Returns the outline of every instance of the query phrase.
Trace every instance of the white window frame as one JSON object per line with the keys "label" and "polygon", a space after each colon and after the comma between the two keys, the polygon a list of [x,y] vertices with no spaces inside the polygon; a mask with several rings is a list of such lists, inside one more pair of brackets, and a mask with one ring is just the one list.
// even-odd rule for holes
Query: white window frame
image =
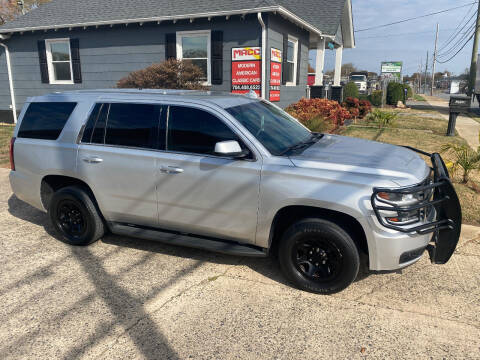
{"label": "white window frame", "polygon": [[[74,84],[73,75],[72,61],[72,57],[70,43],[70,38],[56,38],[54,39],[46,39],[45,42],[46,53],[48,69],[49,81],[50,84]],[[53,61],[51,51],[51,44],[59,42],[68,43],[69,55],[69,59],[71,80],[55,80],[55,74],[53,65]]]}
{"label": "white window frame", "polygon": [[[183,59],[182,37],[189,37],[202,35],[206,35],[208,39],[207,44],[207,81],[202,84],[211,86],[211,30],[200,30],[196,31],[186,31],[176,32],[176,52],[178,61]],[[202,57],[198,59],[203,59]]]}
{"label": "white window frame", "polygon": [[[298,57],[298,44],[299,46],[298,38],[289,35],[288,38],[288,42],[290,42],[294,43],[294,54],[293,61],[294,65],[292,82],[286,82],[286,86],[296,86],[297,78]],[[287,56],[286,61],[287,63],[291,63],[291,61],[288,61],[288,57]]]}

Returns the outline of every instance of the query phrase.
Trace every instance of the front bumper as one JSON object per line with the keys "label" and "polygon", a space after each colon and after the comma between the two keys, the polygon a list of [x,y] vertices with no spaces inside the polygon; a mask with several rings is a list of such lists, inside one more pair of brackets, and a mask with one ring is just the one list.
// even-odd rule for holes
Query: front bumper
{"label": "front bumper", "polygon": [[[425,245],[429,253],[432,263],[439,264],[445,264],[451,257],[459,240],[461,228],[462,217],[461,208],[458,197],[451,182],[445,165],[440,155],[436,153],[430,154],[411,148],[410,149],[430,157],[432,164],[432,178],[428,181],[419,185],[392,189],[388,188],[374,188],[371,200],[372,207],[379,223],[385,228],[397,231],[409,237],[413,236],[425,240],[427,235],[431,238]],[[411,205],[398,206],[379,197],[380,193],[408,195],[428,194],[424,199]],[[408,226],[395,224],[387,220],[385,212],[401,214],[417,212],[423,216],[423,221]],[[398,257],[398,267],[402,267],[417,260],[423,252],[422,247],[404,246],[401,253],[394,254]]]}

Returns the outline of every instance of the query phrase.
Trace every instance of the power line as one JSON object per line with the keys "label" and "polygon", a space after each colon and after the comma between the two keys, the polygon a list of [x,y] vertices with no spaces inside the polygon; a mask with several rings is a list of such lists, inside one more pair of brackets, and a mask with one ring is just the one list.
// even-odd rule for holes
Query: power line
{"label": "power line", "polygon": [[463,41],[474,31],[475,27],[475,23],[473,23],[469,28],[468,30],[463,33],[462,37],[460,37],[456,43],[451,47],[447,50],[440,54],[439,57],[440,57],[444,58],[448,56],[452,53],[457,50],[460,45],[461,47],[462,41]]}
{"label": "power line", "polygon": [[[413,32],[405,33],[391,34],[372,36],[356,38],[356,40],[370,39],[379,38],[393,37],[400,36],[414,35],[423,34],[431,34],[431,31],[425,31],[421,32]],[[452,28],[448,28],[450,29],[442,29],[439,31],[446,31],[455,30]]]}
{"label": "power line", "polygon": [[465,15],[459,23],[455,29],[445,42],[443,46],[440,46],[439,51],[440,51],[446,47],[450,42],[451,41],[453,41],[463,29],[471,20],[475,14],[475,12],[472,16],[466,23],[463,27],[463,28],[458,31],[460,32],[457,32],[461,25],[467,17],[472,9],[473,9],[475,4],[472,4],[471,6]]}
{"label": "power line", "polygon": [[[466,32],[469,32],[471,27],[472,29],[475,25],[474,23],[475,21],[474,16],[475,18],[476,14],[475,12],[468,21],[464,24],[462,28],[457,31],[459,32],[454,33],[454,36],[450,39],[446,41],[445,42],[440,48],[439,51],[441,51],[450,45],[450,43],[454,41],[457,36],[459,36],[466,27],[470,25],[470,28],[467,29]],[[460,39],[459,42],[461,41]]]}
{"label": "power line", "polygon": [[416,17],[406,19],[386,24],[376,26],[368,28],[357,30],[354,32],[361,32],[390,26],[406,22],[423,18],[443,13],[470,6],[479,2],[477,1],[476,0],[475,2],[460,6],[431,13]]}
{"label": "power line", "polygon": [[470,37],[456,53],[451,57],[448,60],[444,61],[438,61],[438,63],[444,64],[450,61],[454,58],[461,52],[474,36],[475,35],[475,31],[474,33],[472,33]]}

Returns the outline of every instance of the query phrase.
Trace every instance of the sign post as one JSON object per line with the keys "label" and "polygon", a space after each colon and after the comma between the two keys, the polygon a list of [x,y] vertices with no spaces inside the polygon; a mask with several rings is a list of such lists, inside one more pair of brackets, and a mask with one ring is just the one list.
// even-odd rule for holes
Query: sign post
{"label": "sign post", "polygon": [[282,51],[271,47],[270,66],[270,91],[269,100],[272,102],[280,102],[280,88],[281,84],[282,64]]}
{"label": "sign post", "polygon": [[246,94],[253,90],[260,98],[261,94],[261,47],[244,47],[242,48],[232,48],[232,93],[241,94]]}

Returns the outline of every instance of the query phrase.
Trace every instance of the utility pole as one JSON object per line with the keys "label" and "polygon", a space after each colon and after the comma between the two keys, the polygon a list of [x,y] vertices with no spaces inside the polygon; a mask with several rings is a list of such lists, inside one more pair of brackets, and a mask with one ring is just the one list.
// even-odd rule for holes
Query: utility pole
{"label": "utility pole", "polygon": [[422,72],[423,60],[421,57],[418,70],[418,89],[417,93],[421,93],[422,81]]}
{"label": "utility pole", "polygon": [[433,92],[435,80],[436,63],[437,55],[437,49],[439,30],[439,25],[437,22],[436,31],[435,43],[433,60],[432,75],[431,94],[431,96],[433,96]]}
{"label": "utility pole", "polygon": [[468,91],[470,96],[472,96],[475,85],[476,76],[477,70],[478,54],[478,50],[480,31],[480,1],[477,12],[477,18],[476,23],[475,34],[473,46],[471,64],[470,71],[470,75]]}
{"label": "utility pole", "polygon": [[427,89],[428,67],[429,52],[427,50],[427,55],[425,67],[425,77],[424,90],[424,94],[428,93],[427,92]]}

